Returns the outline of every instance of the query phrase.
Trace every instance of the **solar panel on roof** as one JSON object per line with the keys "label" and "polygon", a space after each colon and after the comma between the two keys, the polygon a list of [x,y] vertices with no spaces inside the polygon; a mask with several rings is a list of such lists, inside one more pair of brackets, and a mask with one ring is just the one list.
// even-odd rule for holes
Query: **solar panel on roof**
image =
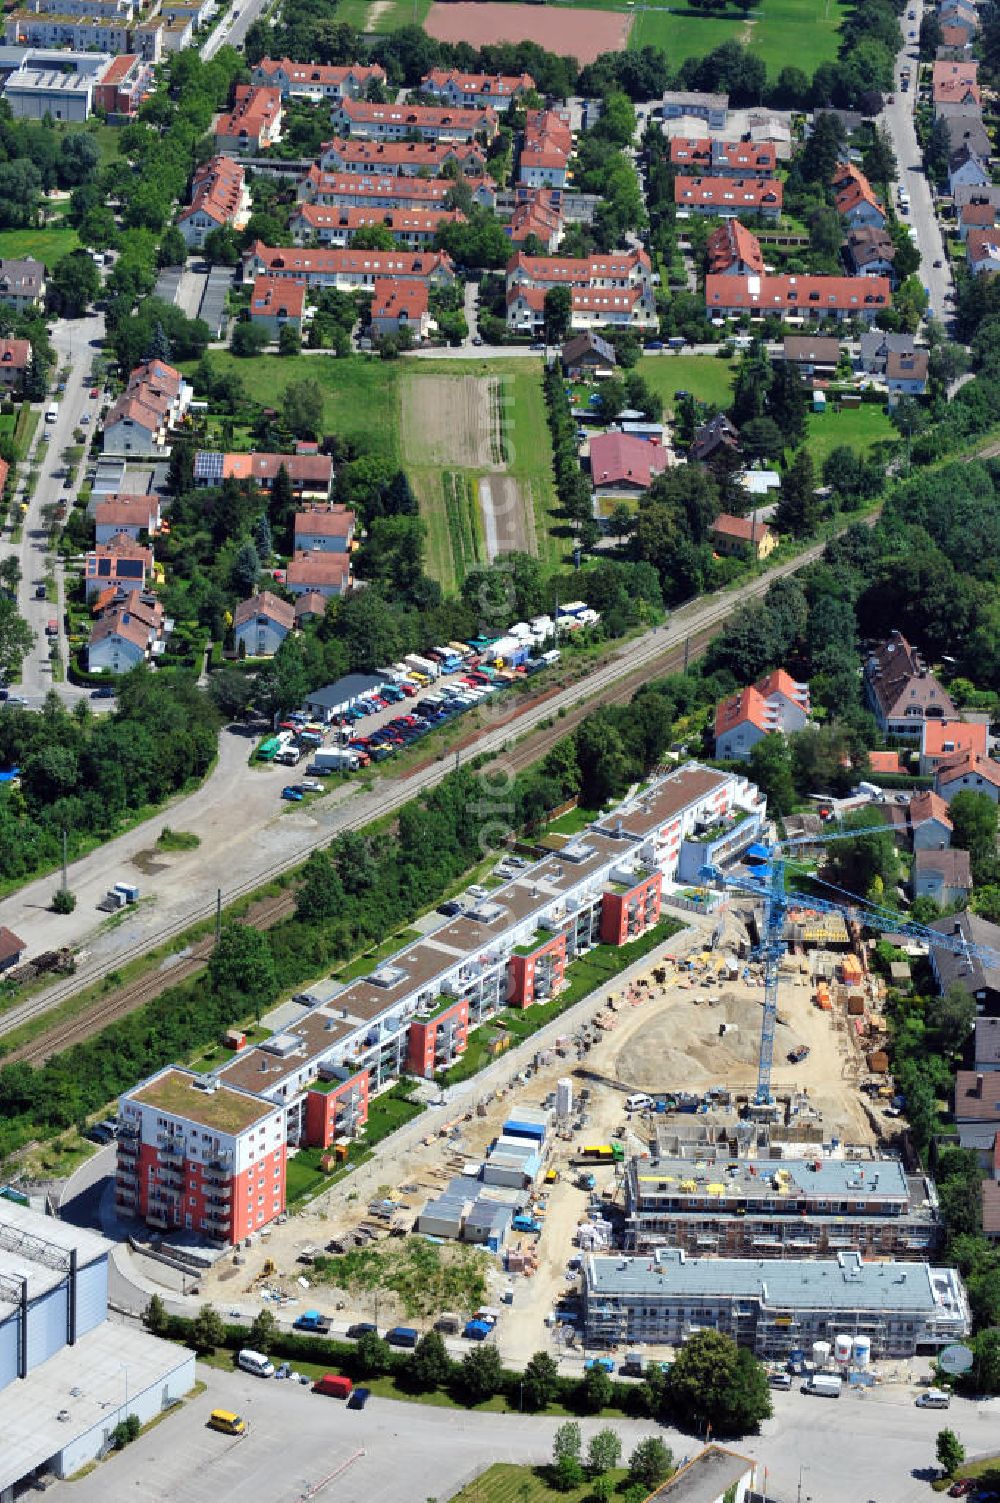
{"label": "solar panel on roof", "polygon": [[200,451],[195,455],[194,468],[194,476],[198,479],[222,481],[223,471],[224,455],[218,451]]}

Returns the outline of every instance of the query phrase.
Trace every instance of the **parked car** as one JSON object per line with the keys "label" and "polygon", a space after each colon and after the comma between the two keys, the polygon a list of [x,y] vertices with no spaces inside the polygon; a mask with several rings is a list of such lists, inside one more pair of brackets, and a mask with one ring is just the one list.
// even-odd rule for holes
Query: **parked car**
{"label": "parked car", "polygon": [[363,1386],[354,1388],[348,1400],[347,1407],[350,1409],[364,1409],[370,1396],[370,1389]]}
{"label": "parked car", "polygon": [[971,1493],[976,1485],[974,1479],[968,1478],[957,1479],[948,1490],[948,1495],[952,1497],[964,1497]]}
{"label": "parked car", "polygon": [[302,801],[304,797],[303,793],[296,787],[291,785],[287,785],[282,789],[281,796],[283,800],[296,802]]}
{"label": "parked car", "polygon": [[349,1339],[357,1340],[363,1335],[368,1333],[379,1334],[377,1327],[374,1323],[368,1322],[356,1322],[349,1327],[346,1334]]}

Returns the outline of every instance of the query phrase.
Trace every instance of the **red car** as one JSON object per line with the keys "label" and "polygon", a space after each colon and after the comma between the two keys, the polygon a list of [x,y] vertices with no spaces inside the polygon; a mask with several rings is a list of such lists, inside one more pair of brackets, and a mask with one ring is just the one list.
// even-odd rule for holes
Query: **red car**
{"label": "red car", "polygon": [[976,1485],[974,1479],[966,1478],[955,1482],[948,1491],[948,1495],[952,1497],[963,1497],[973,1492]]}
{"label": "red car", "polygon": [[98,387],[94,386],[90,390],[89,394],[91,399],[96,399],[99,395],[99,391]]}

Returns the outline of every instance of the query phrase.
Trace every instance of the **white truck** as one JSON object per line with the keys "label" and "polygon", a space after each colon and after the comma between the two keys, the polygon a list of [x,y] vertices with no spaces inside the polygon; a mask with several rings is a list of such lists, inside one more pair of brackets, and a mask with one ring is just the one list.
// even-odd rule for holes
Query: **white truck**
{"label": "white truck", "polygon": [[309,770],[317,773],[324,774],[339,771],[355,771],[359,766],[359,760],[356,753],[346,748],[328,748],[315,750]]}
{"label": "white truck", "polygon": [[438,664],[428,659],[423,658],[415,654],[406,656],[405,663],[414,670],[433,681],[439,677],[440,671]]}
{"label": "white truck", "polygon": [[827,1373],[814,1373],[808,1382],[804,1387],[804,1391],[817,1396],[836,1398],[841,1396],[843,1381],[839,1375]]}

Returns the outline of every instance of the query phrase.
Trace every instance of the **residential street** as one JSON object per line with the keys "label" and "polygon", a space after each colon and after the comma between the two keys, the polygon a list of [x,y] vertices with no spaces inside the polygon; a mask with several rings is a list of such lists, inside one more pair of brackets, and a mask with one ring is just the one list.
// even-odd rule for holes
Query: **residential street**
{"label": "residential street", "polygon": [[[899,171],[899,183],[907,188],[910,199],[909,223],[915,227],[921,259],[920,277],[930,294],[930,306],[935,317],[950,323],[950,298],[954,290],[940,228],[935,212],[931,188],[924,171],[914,123],[914,110],[918,92],[917,77],[919,65],[917,37],[909,41],[909,32],[913,31],[918,35],[924,0],[914,0],[915,17],[911,21],[904,12],[899,21],[904,33],[904,44],[898,58],[894,103],[886,104],[883,116],[891,135]],[[899,68],[902,64],[910,66],[912,81],[909,91],[904,93],[899,86]],[[935,261],[942,263],[935,268]]]}
{"label": "residential street", "polygon": [[201,55],[205,61],[210,61],[223,44],[240,49],[249,26],[258,19],[267,7],[269,0],[245,0],[244,5],[236,4],[201,47]]}

